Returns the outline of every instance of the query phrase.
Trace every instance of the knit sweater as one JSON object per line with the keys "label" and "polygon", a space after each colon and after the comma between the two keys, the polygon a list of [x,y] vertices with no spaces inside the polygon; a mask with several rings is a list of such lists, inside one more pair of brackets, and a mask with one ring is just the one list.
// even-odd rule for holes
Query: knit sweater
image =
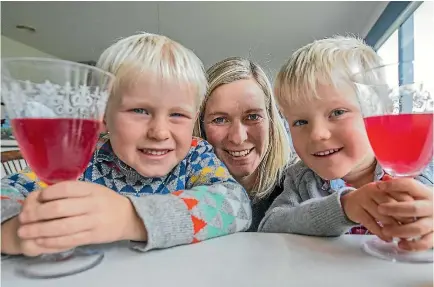
{"label": "knit sweater", "polygon": [[[117,158],[112,149],[108,136],[101,138],[90,162],[85,171],[79,180],[103,185],[124,196],[128,197],[145,226],[148,234],[147,242],[134,242],[134,247],[142,251],[198,242],[211,238],[241,231],[247,230],[251,223],[252,215],[249,197],[243,187],[233,179],[224,165],[216,156],[211,145],[205,141],[198,138],[193,138],[190,150],[185,158],[166,176],[159,178],[145,178]],[[31,170],[27,169],[19,173],[8,176],[1,180],[1,223],[19,214],[23,200],[29,193],[40,188],[46,187],[45,183],[41,182]]]}
{"label": "knit sweater", "polygon": [[283,180],[278,184],[276,185],[271,193],[264,198],[258,200],[258,199],[253,198],[252,201],[252,223],[250,227],[247,231],[248,232],[257,232],[258,230],[259,225],[261,221],[264,217],[266,212],[269,208],[276,198],[278,196],[282,193],[283,189]]}
{"label": "knit sweater", "polygon": [[[346,186],[343,180],[339,179],[328,181],[322,179],[312,170],[301,161],[288,168],[284,184],[284,190],[275,200],[260,223],[258,231],[262,232],[291,233],[316,236],[339,236],[345,233],[358,224],[348,219],[342,207],[340,198],[344,194],[353,190],[354,188]],[[433,166],[432,161],[419,176],[415,179],[427,185],[433,185]],[[377,181],[383,177],[384,172],[380,165],[377,164],[375,171],[374,181]]]}

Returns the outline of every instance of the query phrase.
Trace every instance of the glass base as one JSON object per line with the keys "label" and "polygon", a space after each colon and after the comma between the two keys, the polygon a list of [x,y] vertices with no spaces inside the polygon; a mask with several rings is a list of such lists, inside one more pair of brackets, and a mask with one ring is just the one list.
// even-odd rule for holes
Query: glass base
{"label": "glass base", "polygon": [[375,257],[385,260],[395,262],[420,263],[432,263],[433,261],[434,253],[433,248],[425,251],[408,251],[399,249],[396,242],[385,242],[378,238],[373,239],[365,242],[362,247],[365,252]]}
{"label": "glass base", "polygon": [[17,267],[16,271],[21,275],[30,278],[46,279],[57,278],[73,275],[90,269],[100,264],[104,257],[104,253],[99,251],[81,250],[75,249],[59,254],[48,254],[33,258],[27,258]]}

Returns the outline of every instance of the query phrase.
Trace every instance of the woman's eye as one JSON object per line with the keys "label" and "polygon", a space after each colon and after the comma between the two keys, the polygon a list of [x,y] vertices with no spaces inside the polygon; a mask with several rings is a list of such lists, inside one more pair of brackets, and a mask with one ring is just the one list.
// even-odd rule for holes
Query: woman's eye
{"label": "woman's eye", "polygon": [[252,121],[257,121],[261,119],[262,117],[260,115],[256,114],[250,114],[247,116],[247,120]]}
{"label": "woman's eye", "polygon": [[214,119],[213,118],[212,123],[217,124],[223,124],[227,122],[227,121],[226,119],[222,117],[219,117]]}
{"label": "woman's eye", "polygon": [[347,111],[342,109],[339,109],[332,111],[331,116],[336,117],[340,116],[346,113]]}
{"label": "woman's eye", "polygon": [[144,109],[140,108],[137,108],[130,110],[135,113],[142,114],[147,114],[147,111]]}
{"label": "woman's eye", "polygon": [[305,120],[297,120],[293,122],[293,126],[299,126],[307,124],[307,121]]}

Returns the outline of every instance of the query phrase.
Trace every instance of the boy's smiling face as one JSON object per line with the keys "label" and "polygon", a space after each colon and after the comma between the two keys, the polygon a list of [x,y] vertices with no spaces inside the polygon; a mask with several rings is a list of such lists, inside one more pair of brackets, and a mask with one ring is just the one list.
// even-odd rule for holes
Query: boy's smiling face
{"label": "boy's smiling face", "polygon": [[317,89],[318,99],[313,98],[307,103],[296,103],[282,109],[288,122],[295,150],[304,163],[322,178],[328,180],[345,177],[362,170],[373,163],[374,157],[356,98],[351,96],[351,91],[337,90],[332,86],[328,85],[318,84]]}
{"label": "boy's smiling face", "polygon": [[127,87],[120,87],[120,91],[109,101],[106,116],[106,127],[110,134],[110,142],[117,157],[144,177],[161,177],[166,175],[181,161],[186,157],[191,146],[193,129],[197,112],[196,90],[187,84],[181,84],[175,81],[164,80],[151,74],[146,74]]}

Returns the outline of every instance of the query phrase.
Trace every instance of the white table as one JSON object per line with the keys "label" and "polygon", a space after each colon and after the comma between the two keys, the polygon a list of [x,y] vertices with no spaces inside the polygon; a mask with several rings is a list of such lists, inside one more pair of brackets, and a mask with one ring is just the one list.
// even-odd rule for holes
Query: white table
{"label": "white table", "polygon": [[85,272],[64,278],[47,280],[27,279],[16,276],[13,271],[15,260],[2,261],[2,271],[1,286],[6,287],[52,287],[116,286],[129,287],[141,286],[158,287],[182,286],[189,287],[264,286],[268,287],[277,286],[322,286],[405,287],[426,287],[433,286],[433,264],[409,264],[384,261],[367,255],[361,250],[360,243],[368,237],[355,235],[329,239],[293,235],[250,233],[240,233],[214,239],[197,244],[177,247],[169,249],[144,253],[135,252],[120,244],[107,246],[105,259],[99,266]]}

